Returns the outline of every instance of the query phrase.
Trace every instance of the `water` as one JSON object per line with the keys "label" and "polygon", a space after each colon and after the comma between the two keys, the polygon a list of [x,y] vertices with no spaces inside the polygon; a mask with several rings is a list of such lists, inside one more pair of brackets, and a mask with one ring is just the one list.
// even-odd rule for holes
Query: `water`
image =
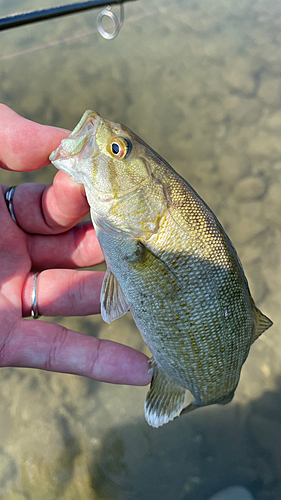
{"label": "water", "polygon": [[[270,0],[199,0],[195,1],[143,0],[125,5],[125,23],[118,37],[110,42],[103,40],[95,31],[97,11],[0,33],[0,99],[19,113],[38,122],[72,129],[86,109],[94,109],[106,118],[126,124],[153,147],[185,177],[215,212],[233,241],[243,263],[256,304],[274,321],[274,326],[256,342],[242,371],[241,380],[232,404],[201,409],[157,430],[148,427],[143,418],[143,404],[146,388],[120,387],[72,376],[25,369],[2,369],[0,389],[0,495],[3,500],[75,500],[139,500],[146,499],[205,500],[221,488],[236,484],[247,486],[257,500],[278,500],[281,496],[281,345],[280,326],[281,162],[281,64],[281,2]],[[148,352],[130,316],[126,316],[110,325],[104,324],[100,317],[50,319],[84,333],[118,341]],[[39,172],[22,175],[1,171],[1,181],[10,185],[27,181],[51,182],[55,171],[51,166]],[[20,1],[20,9],[41,8],[56,2]],[[7,14],[18,9],[18,2],[1,1],[0,15]]]}

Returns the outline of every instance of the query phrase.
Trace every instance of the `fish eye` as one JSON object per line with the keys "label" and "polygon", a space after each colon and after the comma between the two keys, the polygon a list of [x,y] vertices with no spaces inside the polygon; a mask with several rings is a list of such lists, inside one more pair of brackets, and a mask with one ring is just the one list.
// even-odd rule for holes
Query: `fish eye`
{"label": "fish eye", "polygon": [[[120,153],[120,149],[121,149],[118,143],[114,142],[116,143],[114,143],[111,145],[112,153],[115,155],[119,155]],[[122,155],[122,152],[121,153]]]}
{"label": "fish eye", "polygon": [[126,138],[114,138],[110,143],[107,148],[110,153],[115,157],[122,159],[127,158],[130,153],[132,149],[132,144],[130,140]]}

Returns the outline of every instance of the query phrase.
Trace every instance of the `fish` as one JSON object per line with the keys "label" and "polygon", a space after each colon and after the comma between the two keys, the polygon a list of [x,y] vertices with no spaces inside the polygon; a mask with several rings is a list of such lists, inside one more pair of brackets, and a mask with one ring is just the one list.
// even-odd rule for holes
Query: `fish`
{"label": "fish", "polygon": [[[241,369],[248,355],[252,344],[273,322],[255,306],[241,263],[232,243],[215,215],[190,185],[158,154],[126,126],[104,119],[98,113],[88,110],[71,133],[49,157],[55,167],[70,175],[73,180],[84,185],[93,223],[107,266],[101,292],[101,314],[104,321],[110,323],[130,311],[137,326],[152,355],[150,361],[153,377],[144,404],[145,418],[149,425],[156,428],[191,410],[214,404],[225,404],[231,401],[239,381]],[[188,390],[194,397],[187,407],[184,402]]]}

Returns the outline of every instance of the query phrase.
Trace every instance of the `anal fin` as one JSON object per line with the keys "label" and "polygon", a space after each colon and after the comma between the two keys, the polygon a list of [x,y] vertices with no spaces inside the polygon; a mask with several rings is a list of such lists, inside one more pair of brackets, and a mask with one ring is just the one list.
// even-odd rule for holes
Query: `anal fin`
{"label": "anal fin", "polygon": [[129,310],[129,306],[127,302],[126,298],[117,280],[111,271],[107,269],[102,286],[100,299],[101,301],[101,313],[102,317],[105,322],[110,323],[114,320],[124,315]]}
{"label": "anal fin", "polygon": [[163,371],[152,358],[151,360],[151,364],[154,369],[154,373],[150,388],[145,400],[144,406],[147,423],[153,427],[157,428],[172,420],[179,415],[184,405],[186,390],[163,372]]}

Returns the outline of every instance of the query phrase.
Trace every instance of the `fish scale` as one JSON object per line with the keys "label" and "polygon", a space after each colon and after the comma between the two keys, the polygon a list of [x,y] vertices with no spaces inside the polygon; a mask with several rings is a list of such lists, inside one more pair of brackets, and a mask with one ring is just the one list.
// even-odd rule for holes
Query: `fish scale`
{"label": "fish scale", "polygon": [[[101,311],[103,319],[109,323],[130,310],[143,338],[153,355],[150,361],[154,374],[145,402],[145,418],[150,425],[157,427],[192,409],[216,403],[225,404],[231,401],[238,383],[242,366],[255,339],[273,323],[257,309],[251,296],[241,263],[231,242],[214,214],[188,183],[181,177],[153,150],[125,126],[102,119],[97,113],[87,111],[71,134],[49,158],[55,166],[68,174],[76,181],[84,184],[93,222],[107,265],[107,269],[101,291]],[[186,389],[193,394],[194,400],[188,407],[184,408]]]}
{"label": "fish scale", "polygon": [[[206,303],[211,303],[208,310],[206,312],[205,320],[207,324],[208,316],[210,316],[215,308],[214,301],[214,296],[217,293],[213,286],[206,287],[206,279],[202,280],[200,274],[202,274],[202,270],[199,266],[197,273],[194,265],[189,264],[190,258],[189,253],[187,256],[185,252],[182,251],[177,254],[176,258],[177,266],[173,266],[174,273],[179,275],[179,278],[184,285],[188,287],[190,286],[191,274],[188,269],[193,269],[193,281],[196,281],[198,290],[200,293],[200,300],[191,301],[190,308],[194,309],[197,303],[197,308],[201,308],[201,302]],[[154,245],[150,247],[157,255],[169,265],[173,265],[175,257],[174,256],[178,249],[177,241],[181,240],[182,232],[180,229],[177,233],[177,226],[173,230],[173,238],[168,247],[173,251],[169,253],[166,250],[166,235],[168,232],[168,227],[163,226],[163,231],[159,231],[157,237],[157,251]],[[214,332],[215,340],[215,346],[220,345],[219,339],[216,334],[217,328]],[[203,270],[207,279],[206,271]],[[210,286],[211,280],[208,280]],[[198,343],[200,344],[201,338]]]}

